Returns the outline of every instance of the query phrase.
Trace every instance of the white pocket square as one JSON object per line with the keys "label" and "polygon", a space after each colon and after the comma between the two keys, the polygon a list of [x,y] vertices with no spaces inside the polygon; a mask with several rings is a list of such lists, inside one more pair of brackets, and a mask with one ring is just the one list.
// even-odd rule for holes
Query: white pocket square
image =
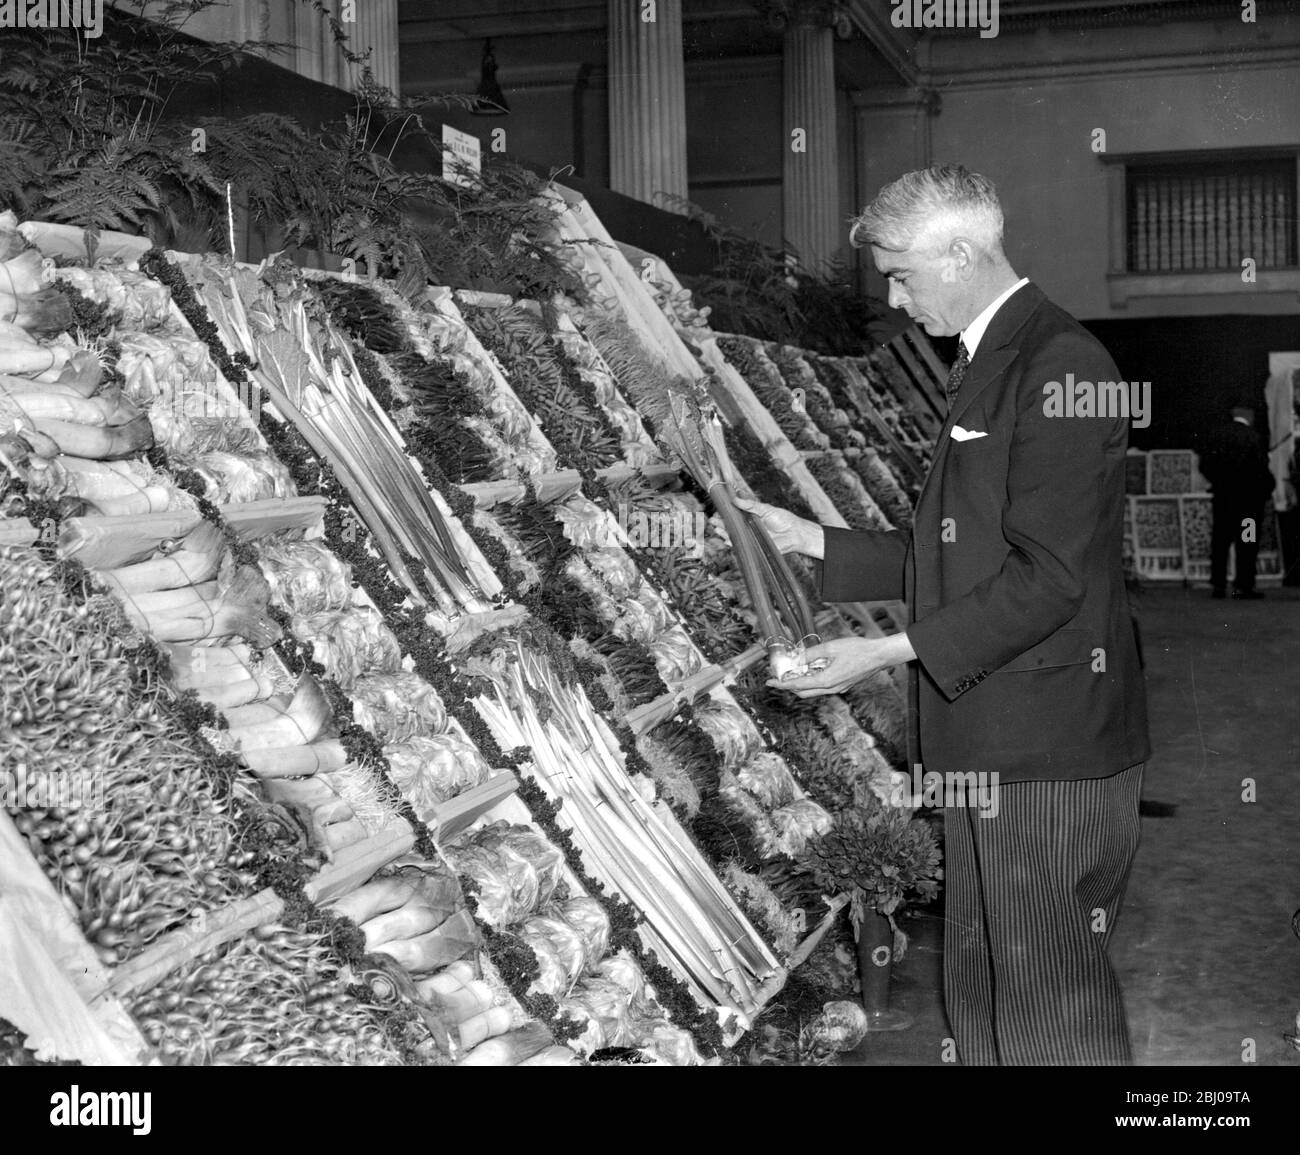
{"label": "white pocket square", "polygon": [[970,440],[987,436],[987,432],[973,431],[969,431],[955,424],[950,432],[953,439],[960,442]]}

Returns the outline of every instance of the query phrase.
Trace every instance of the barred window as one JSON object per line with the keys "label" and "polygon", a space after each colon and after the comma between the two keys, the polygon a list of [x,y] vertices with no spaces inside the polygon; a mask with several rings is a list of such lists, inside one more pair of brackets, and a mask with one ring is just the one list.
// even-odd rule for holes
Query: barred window
{"label": "barred window", "polygon": [[1297,179],[1296,156],[1170,163],[1128,164],[1126,171],[1128,272],[1143,273],[1240,270],[1242,259],[1253,258],[1259,270],[1297,267]]}

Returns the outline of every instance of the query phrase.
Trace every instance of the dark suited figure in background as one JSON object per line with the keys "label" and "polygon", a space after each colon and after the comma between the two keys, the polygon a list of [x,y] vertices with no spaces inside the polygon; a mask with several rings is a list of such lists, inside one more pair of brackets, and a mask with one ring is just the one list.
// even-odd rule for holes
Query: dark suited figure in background
{"label": "dark suited figure in background", "polygon": [[1222,598],[1226,595],[1228,548],[1235,543],[1236,563],[1233,591],[1233,598],[1254,599],[1264,596],[1255,588],[1258,538],[1266,502],[1274,487],[1264,440],[1254,428],[1254,410],[1244,407],[1232,409],[1231,420],[1213,429],[1207,437],[1199,468],[1211,486],[1213,518],[1211,546],[1211,576],[1212,596]]}
{"label": "dark suited figure in background", "polygon": [[[1003,214],[992,182],[957,165],[909,173],[883,189],[854,225],[852,243],[870,246],[876,268],[890,280],[889,299],[933,335],[962,337],[948,388],[950,409],[908,533],[824,527],[768,505],[747,501],[781,549],[823,559],[821,596],[832,603],[906,598],[912,621],[905,632],[882,638],[843,638],[808,649],[810,673],[776,684],[803,698],[836,693],[884,668],[908,662],[914,728],[908,740],[911,764],[945,776],[945,1004],[963,1064],[1127,1064],[1133,1061],[1121,993],[1107,951],[1138,841],[1141,773],[1149,751],[1144,690],[1125,587],[1122,552],[1128,412],[1066,417],[1046,403],[1063,381],[1120,381],[1114,362],[1093,336],[1011,268],[1002,248]],[[990,778],[1001,802],[997,815],[979,815],[955,784],[964,775]]]}

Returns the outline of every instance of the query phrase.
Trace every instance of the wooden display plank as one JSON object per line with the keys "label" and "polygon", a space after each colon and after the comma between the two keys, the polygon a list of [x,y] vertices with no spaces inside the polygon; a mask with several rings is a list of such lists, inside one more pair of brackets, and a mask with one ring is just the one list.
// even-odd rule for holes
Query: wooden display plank
{"label": "wooden display plank", "polygon": [[[192,924],[171,931],[139,955],[115,968],[94,1001],[113,1000],[151,988],[177,969],[260,926],[276,922],[284,912],[284,901],[269,887],[253,895],[192,920]],[[337,858],[304,886],[305,895],[314,903],[326,903],[350,893],[385,866],[410,852],[414,844],[414,833],[408,823],[399,819],[378,833],[338,853]]]}
{"label": "wooden display plank", "polygon": [[471,826],[480,817],[498,805],[505,799],[516,792],[520,784],[515,774],[509,771],[502,771],[477,786],[435,806],[432,814],[426,823],[437,843],[442,844]]}
{"label": "wooden display plank", "polygon": [[285,530],[310,530],[322,526],[327,500],[321,496],[304,496],[284,499],[272,498],[240,503],[228,503],[220,507],[223,517],[234,532],[245,542]]}
{"label": "wooden display plank", "polygon": [[[942,427],[943,418],[935,409],[929,372],[906,342],[900,337],[895,355],[906,370],[911,386],[907,396],[898,396],[898,402],[909,410],[931,437],[936,436]],[[894,393],[898,395],[898,388],[893,388]]]}
{"label": "wooden display plank", "polygon": [[938,418],[941,425],[946,415],[947,408],[945,392],[948,371],[937,358],[929,344],[919,333],[912,329],[898,335],[879,350],[882,357],[891,357],[915,390],[915,397],[901,396],[896,384],[889,374],[883,374],[885,382],[901,403],[911,408],[920,405]]}

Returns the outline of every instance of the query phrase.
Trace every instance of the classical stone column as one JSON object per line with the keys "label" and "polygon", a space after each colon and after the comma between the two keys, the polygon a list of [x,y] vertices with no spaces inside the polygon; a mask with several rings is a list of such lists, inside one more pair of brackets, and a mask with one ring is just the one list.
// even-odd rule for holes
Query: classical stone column
{"label": "classical stone column", "polygon": [[608,0],[610,181],[613,190],[672,211],[683,211],[680,205],[664,198],[687,197],[685,94],[681,15],[683,0]]}
{"label": "classical stone column", "polygon": [[802,268],[815,271],[847,244],[847,228],[839,205],[837,119],[833,48],[835,34],[848,35],[849,29],[843,7],[834,0],[786,0],[768,9],[777,26],[784,29],[783,60],[783,229],[786,242],[796,253]]}
{"label": "classical stone column", "polygon": [[[370,50],[369,65],[377,82],[398,93],[398,65],[397,0],[325,0],[326,7],[340,23],[349,40],[348,49],[359,54]],[[300,5],[295,13],[297,53],[294,68],[302,75],[350,91],[361,77],[361,66],[348,61],[334,37],[328,18],[309,7]]]}
{"label": "classical stone column", "polygon": [[369,65],[376,81],[394,93],[398,92],[398,63],[397,0],[355,0],[356,24],[345,26],[352,40],[352,50],[358,52],[370,51]]}
{"label": "classical stone column", "polygon": [[[203,10],[186,20],[185,33],[214,41],[271,40],[293,44],[293,50],[285,55],[269,55],[269,59],[306,77],[349,90],[360,76],[360,69],[348,61],[334,39],[328,20],[323,14],[297,0],[244,0]],[[361,53],[371,49],[370,66],[377,82],[398,93],[398,55],[397,0],[324,0],[325,7],[338,19],[349,38],[351,51]]]}

